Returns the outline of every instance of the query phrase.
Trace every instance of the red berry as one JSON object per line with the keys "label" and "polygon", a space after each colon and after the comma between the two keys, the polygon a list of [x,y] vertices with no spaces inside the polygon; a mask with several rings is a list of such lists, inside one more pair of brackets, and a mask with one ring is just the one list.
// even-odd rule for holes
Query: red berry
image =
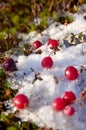
{"label": "red berry", "polygon": [[65,77],[66,75],[67,79],[72,80],[76,80],[78,77],[78,72],[76,68],[72,66],[68,66],[65,70]]}
{"label": "red berry", "polygon": [[59,45],[58,41],[54,39],[52,39],[48,40],[48,43],[46,44],[51,45],[49,46],[53,49],[59,46]]}
{"label": "red berry", "polygon": [[8,71],[12,72],[17,70],[16,64],[15,63],[13,59],[11,58],[7,58],[2,65],[5,70]]}
{"label": "red berry", "polygon": [[74,108],[70,106],[66,106],[63,111],[65,115],[70,116],[74,115],[75,111],[75,109]]}
{"label": "red berry", "polygon": [[42,43],[41,42],[37,40],[37,42],[36,40],[33,44],[34,49],[37,49],[42,46]]}
{"label": "red berry", "polygon": [[53,102],[52,101],[52,106],[54,110],[59,111],[63,110],[65,108],[66,104],[67,103],[63,100],[65,99],[59,98],[55,98]]}
{"label": "red berry", "polygon": [[76,96],[75,96],[74,92],[70,91],[66,91],[62,96],[62,100],[63,98],[67,104],[67,105],[70,104],[75,100],[76,100]]}
{"label": "red berry", "polygon": [[29,101],[27,97],[28,96],[26,96],[23,94],[19,94],[15,96],[14,99],[14,106],[16,106],[16,108],[20,109],[24,109],[29,105]]}
{"label": "red berry", "polygon": [[50,69],[53,65],[53,61],[51,57],[49,56],[46,57],[45,56],[41,62],[42,67],[45,68]]}

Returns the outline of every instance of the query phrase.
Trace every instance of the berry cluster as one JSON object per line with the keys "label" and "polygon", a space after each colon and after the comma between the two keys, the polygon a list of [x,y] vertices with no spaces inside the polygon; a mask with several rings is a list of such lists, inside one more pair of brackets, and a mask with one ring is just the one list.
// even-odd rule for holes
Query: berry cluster
{"label": "berry cluster", "polygon": [[[71,91],[67,91],[62,95],[61,99],[60,97],[54,99],[53,103],[52,101],[52,106],[55,111],[62,111],[67,115],[71,116],[75,113],[75,109],[72,106],[73,102],[77,99],[76,98],[75,94]],[[14,98],[14,106],[19,109],[24,109],[29,106],[29,100],[27,96],[23,94],[17,94]],[[75,67],[71,66],[68,66],[65,70],[65,77],[69,80],[76,80],[78,77],[78,71]],[[5,70],[8,71],[12,72],[16,70],[17,70],[16,64],[15,63],[13,59],[11,58],[7,58],[9,59],[6,59],[2,65]],[[51,69],[54,63],[53,59],[49,56],[47,56],[43,58],[41,62],[42,67],[47,69]],[[57,40],[53,39],[50,39],[47,43],[47,44],[51,49],[55,49],[58,48],[59,44]],[[37,42],[36,40],[33,44],[33,49],[35,50],[42,46],[42,43],[41,42],[37,40]]]}
{"label": "berry cluster", "polygon": [[[53,39],[49,39],[47,43],[47,45],[52,49],[54,49],[58,48],[59,44],[57,40]],[[33,46],[34,50],[35,50],[41,47],[42,45],[42,43],[38,40],[37,40],[33,42]]]}
{"label": "berry cluster", "polygon": [[74,115],[75,111],[74,107],[71,106],[76,99],[76,97],[74,93],[75,92],[70,91],[66,91],[62,96],[61,98],[59,97],[54,99],[53,103],[52,101],[52,106],[55,111],[63,111],[64,113],[65,114],[69,116],[70,116]]}
{"label": "berry cluster", "polygon": [[[76,97],[74,93],[75,92],[70,91],[66,91],[62,96],[61,98],[59,97],[54,99],[53,103],[52,101],[52,106],[53,110],[58,111],[63,111],[65,115],[70,116],[74,115],[75,111],[74,107],[72,107],[72,105],[76,99]],[[28,107],[29,105],[29,100],[27,96],[23,94],[17,94],[14,98],[14,106],[18,109],[24,109]]]}

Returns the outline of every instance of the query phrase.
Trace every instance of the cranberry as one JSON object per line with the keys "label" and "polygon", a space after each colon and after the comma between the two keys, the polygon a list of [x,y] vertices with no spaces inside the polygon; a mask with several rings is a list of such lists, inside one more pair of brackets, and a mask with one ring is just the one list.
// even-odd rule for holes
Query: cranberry
{"label": "cranberry", "polygon": [[48,43],[46,44],[51,45],[49,46],[53,49],[58,47],[59,45],[58,41],[54,39],[52,39],[48,40]]}
{"label": "cranberry", "polygon": [[74,115],[75,113],[75,109],[74,108],[70,106],[66,106],[63,111],[65,115],[70,116]]}
{"label": "cranberry", "polygon": [[66,104],[65,100],[64,100],[61,98],[55,98],[53,102],[52,101],[52,106],[54,110],[59,111],[63,110],[65,108]]}
{"label": "cranberry", "polygon": [[68,66],[65,70],[65,77],[66,75],[67,79],[72,80],[76,80],[78,77],[78,72],[76,68],[72,66]]}
{"label": "cranberry", "polygon": [[11,71],[16,71],[17,69],[16,65],[13,59],[11,58],[7,58],[2,65],[5,70],[8,71],[13,72]]}
{"label": "cranberry", "polygon": [[42,46],[42,43],[40,41],[36,40],[33,44],[33,46],[35,50]]}
{"label": "cranberry", "polygon": [[19,109],[24,109],[29,105],[29,101],[26,95],[22,94],[19,94],[15,96],[14,99],[14,106]]}
{"label": "cranberry", "polygon": [[50,69],[53,65],[53,61],[51,57],[49,56],[45,57],[42,59],[42,60],[41,64],[43,68],[45,68]]}
{"label": "cranberry", "polygon": [[76,94],[75,96],[74,92],[70,91],[66,91],[62,96],[62,97],[65,101],[67,104],[71,104],[75,99],[76,101]]}

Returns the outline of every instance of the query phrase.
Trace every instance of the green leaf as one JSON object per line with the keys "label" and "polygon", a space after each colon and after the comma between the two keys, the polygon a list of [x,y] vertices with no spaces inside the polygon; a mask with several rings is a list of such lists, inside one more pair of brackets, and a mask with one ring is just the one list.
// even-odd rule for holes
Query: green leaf
{"label": "green leaf", "polygon": [[5,32],[0,32],[0,39],[3,40],[5,35]]}
{"label": "green leaf", "polygon": [[37,27],[38,29],[42,30],[46,28],[47,28],[48,24],[47,19],[47,17],[44,17],[40,23]]}
{"label": "green leaf", "polygon": [[52,16],[55,20],[57,17],[57,12],[55,11],[52,12]]}
{"label": "green leaf", "polygon": [[32,130],[37,130],[39,127],[34,123],[29,123],[29,128]]}
{"label": "green leaf", "polygon": [[0,69],[0,77],[5,77],[6,75],[4,69]]}
{"label": "green leaf", "polygon": [[12,27],[11,29],[10,27],[9,33],[14,34],[15,34],[17,29],[15,28],[17,27]]}
{"label": "green leaf", "polygon": [[12,126],[11,126],[6,129],[8,130],[18,130],[16,127]]}
{"label": "green leaf", "polygon": [[74,33],[71,33],[72,37],[71,35],[71,42],[73,42],[75,38],[75,37]]}
{"label": "green leaf", "polygon": [[36,30],[36,27],[34,23],[29,23],[29,30],[32,31]]}
{"label": "green leaf", "polygon": [[10,83],[6,80],[5,79],[4,86],[6,88],[10,88]]}
{"label": "green leaf", "polygon": [[19,21],[19,15],[14,15],[14,17],[12,17],[12,21],[14,25],[17,25]]}
{"label": "green leaf", "polygon": [[27,122],[22,122],[21,125],[22,128],[27,128]]}
{"label": "green leaf", "polygon": [[5,114],[1,114],[0,116],[0,120],[1,119],[5,121],[7,118]]}
{"label": "green leaf", "polygon": [[40,11],[39,17],[43,17],[42,18],[46,16],[50,16],[50,14],[47,8],[43,8],[45,9],[41,12]]}
{"label": "green leaf", "polygon": [[78,35],[79,40],[82,40],[83,36],[82,32],[81,34],[80,32]]}

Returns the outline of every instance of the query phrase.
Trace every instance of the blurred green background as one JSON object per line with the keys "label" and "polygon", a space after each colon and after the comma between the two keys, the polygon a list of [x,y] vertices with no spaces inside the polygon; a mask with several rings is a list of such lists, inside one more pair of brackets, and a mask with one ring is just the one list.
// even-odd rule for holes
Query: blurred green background
{"label": "blurred green background", "polygon": [[[78,6],[84,4],[82,3],[86,3],[86,0],[46,0],[12,0],[0,0],[0,32],[3,33],[3,32],[7,33],[11,33],[22,32],[27,33],[34,30],[41,31],[46,28],[48,27],[47,19],[50,18],[54,19],[55,21],[59,21],[63,23],[64,23],[64,19],[62,19],[58,17],[58,12],[60,13],[59,16],[61,16],[65,11],[74,13],[78,11]],[[34,24],[33,20],[38,17],[41,18],[41,21],[39,25]],[[69,22],[72,22],[72,20],[71,18]],[[68,19],[67,17],[66,19]]]}

